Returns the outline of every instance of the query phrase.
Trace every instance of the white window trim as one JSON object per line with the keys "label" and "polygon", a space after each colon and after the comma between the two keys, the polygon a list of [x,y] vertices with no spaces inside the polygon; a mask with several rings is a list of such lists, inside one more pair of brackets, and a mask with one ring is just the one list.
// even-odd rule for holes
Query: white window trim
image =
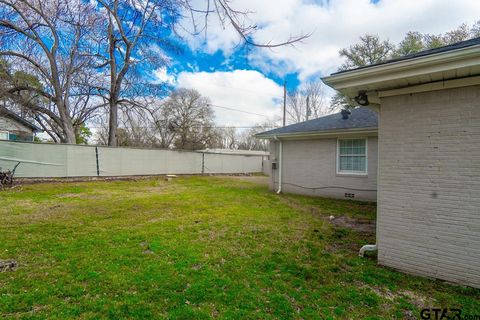
{"label": "white window trim", "polygon": [[[344,175],[367,176],[368,174],[368,137],[356,137],[354,138],[337,138],[336,162],[336,174],[339,175]],[[365,141],[365,171],[340,171],[340,140],[351,140],[354,139],[364,139]]]}
{"label": "white window trim", "polygon": [[6,141],[7,139],[8,141],[10,137],[9,136],[9,131],[4,130],[0,130],[0,133],[6,133],[7,135]]}

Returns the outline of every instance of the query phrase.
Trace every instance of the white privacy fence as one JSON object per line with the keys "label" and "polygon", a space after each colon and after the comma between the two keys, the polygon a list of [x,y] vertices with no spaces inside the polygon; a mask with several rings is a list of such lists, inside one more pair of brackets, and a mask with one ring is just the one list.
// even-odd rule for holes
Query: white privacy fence
{"label": "white privacy fence", "polygon": [[263,156],[259,155],[228,154],[186,151],[179,151],[156,149],[120,148],[57,144],[48,144],[0,141],[0,166],[2,170],[11,169],[20,161],[15,173],[15,177],[83,177],[106,176],[145,175],[170,174],[206,174],[213,173],[217,174],[248,173],[262,172]]}

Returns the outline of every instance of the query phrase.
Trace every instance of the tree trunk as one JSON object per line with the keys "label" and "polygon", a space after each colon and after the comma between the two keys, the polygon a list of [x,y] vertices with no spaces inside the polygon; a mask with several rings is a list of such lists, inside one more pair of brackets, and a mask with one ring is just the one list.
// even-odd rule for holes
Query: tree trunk
{"label": "tree trunk", "polygon": [[65,139],[65,143],[72,144],[76,144],[76,138],[75,131],[72,125],[68,126],[70,125],[65,124],[64,127]]}
{"label": "tree trunk", "polygon": [[59,100],[61,101],[57,101],[57,108],[60,116],[61,122],[61,126],[63,130],[63,137],[64,137],[62,142],[70,144],[76,144],[76,141],[75,130],[73,126],[72,120],[70,116],[68,111],[68,107],[64,100]]}
{"label": "tree trunk", "polygon": [[117,146],[117,134],[118,114],[118,105],[113,101],[112,100],[109,104],[109,126],[108,145],[111,146]]}

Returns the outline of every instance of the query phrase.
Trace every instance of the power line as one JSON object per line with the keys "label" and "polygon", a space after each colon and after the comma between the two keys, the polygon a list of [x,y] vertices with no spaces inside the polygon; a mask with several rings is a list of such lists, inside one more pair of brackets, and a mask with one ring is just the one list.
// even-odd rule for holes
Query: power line
{"label": "power line", "polygon": [[[239,129],[262,128],[268,129],[275,128],[277,127],[273,126],[230,126],[226,125],[214,126],[204,126],[194,125],[189,127],[194,128],[213,128],[226,129],[230,128]],[[141,128],[152,129],[156,129],[159,127],[151,126],[130,126],[127,128]],[[106,127],[96,126],[88,126],[88,128],[97,129],[101,129]],[[121,128],[123,127],[118,127]]]}
{"label": "power line", "polygon": [[257,113],[246,111],[243,110],[230,107],[221,106],[212,104],[208,104],[208,106],[218,108],[225,109],[227,110],[239,112],[249,114],[265,117],[267,117],[268,119],[269,116]]}
{"label": "power line", "polygon": [[[255,129],[259,128],[270,129],[277,128],[273,126],[264,127],[266,126],[236,126],[220,125],[216,125],[214,126],[190,126],[193,127],[199,127],[210,128],[225,129],[229,128],[240,129]],[[269,116],[262,114],[247,111],[235,108],[222,106],[211,104],[206,104],[211,107],[224,109],[227,110],[232,111],[249,114],[269,118]],[[154,129],[158,127],[153,126],[134,126],[130,128],[147,128]],[[89,126],[89,128],[96,129],[101,129],[105,127],[97,126]]]}

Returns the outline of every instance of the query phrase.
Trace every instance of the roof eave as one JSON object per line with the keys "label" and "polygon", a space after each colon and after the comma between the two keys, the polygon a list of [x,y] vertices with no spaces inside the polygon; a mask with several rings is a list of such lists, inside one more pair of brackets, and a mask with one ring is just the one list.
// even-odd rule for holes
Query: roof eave
{"label": "roof eave", "polygon": [[43,130],[26,120],[14,114],[11,114],[10,117],[16,121],[31,129],[32,129],[33,132],[42,132]]}
{"label": "roof eave", "polygon": [[368,88],[368,91],[376,91],[397,88],[401,86],[395,86],[389,85],[389,81],[393,81],[408,77],[416,77],[435,72],[440,72],[455,69],[461,67],[475,66],[480,64],[480,44],[472,46],[425,56],[378,65],[360,69],[356,69],[337,74],[333,74],[321,79],[329,86],[346,94],[350,97],[363,87]]}
{"label": "roof eave", "polygon": [[331,130],[315,131],[305,132],[285,133],[259,134],[255,135],[256,138],[261,139],[299,138],[322,137],[334,135],[355,134],[371,134],[378,133],[378,127],[367,127],[363,128],[355,128],[336,130]]}
{"label": "roof eave", "polygon": [[30,128],[34,132],[42,132],[44,131],[40,128],[21,117],[9,110],[5,108],[2,108],[2,110],[0,112],[1,115],[3,112],[3,116],[11,119],[25,126]]}

